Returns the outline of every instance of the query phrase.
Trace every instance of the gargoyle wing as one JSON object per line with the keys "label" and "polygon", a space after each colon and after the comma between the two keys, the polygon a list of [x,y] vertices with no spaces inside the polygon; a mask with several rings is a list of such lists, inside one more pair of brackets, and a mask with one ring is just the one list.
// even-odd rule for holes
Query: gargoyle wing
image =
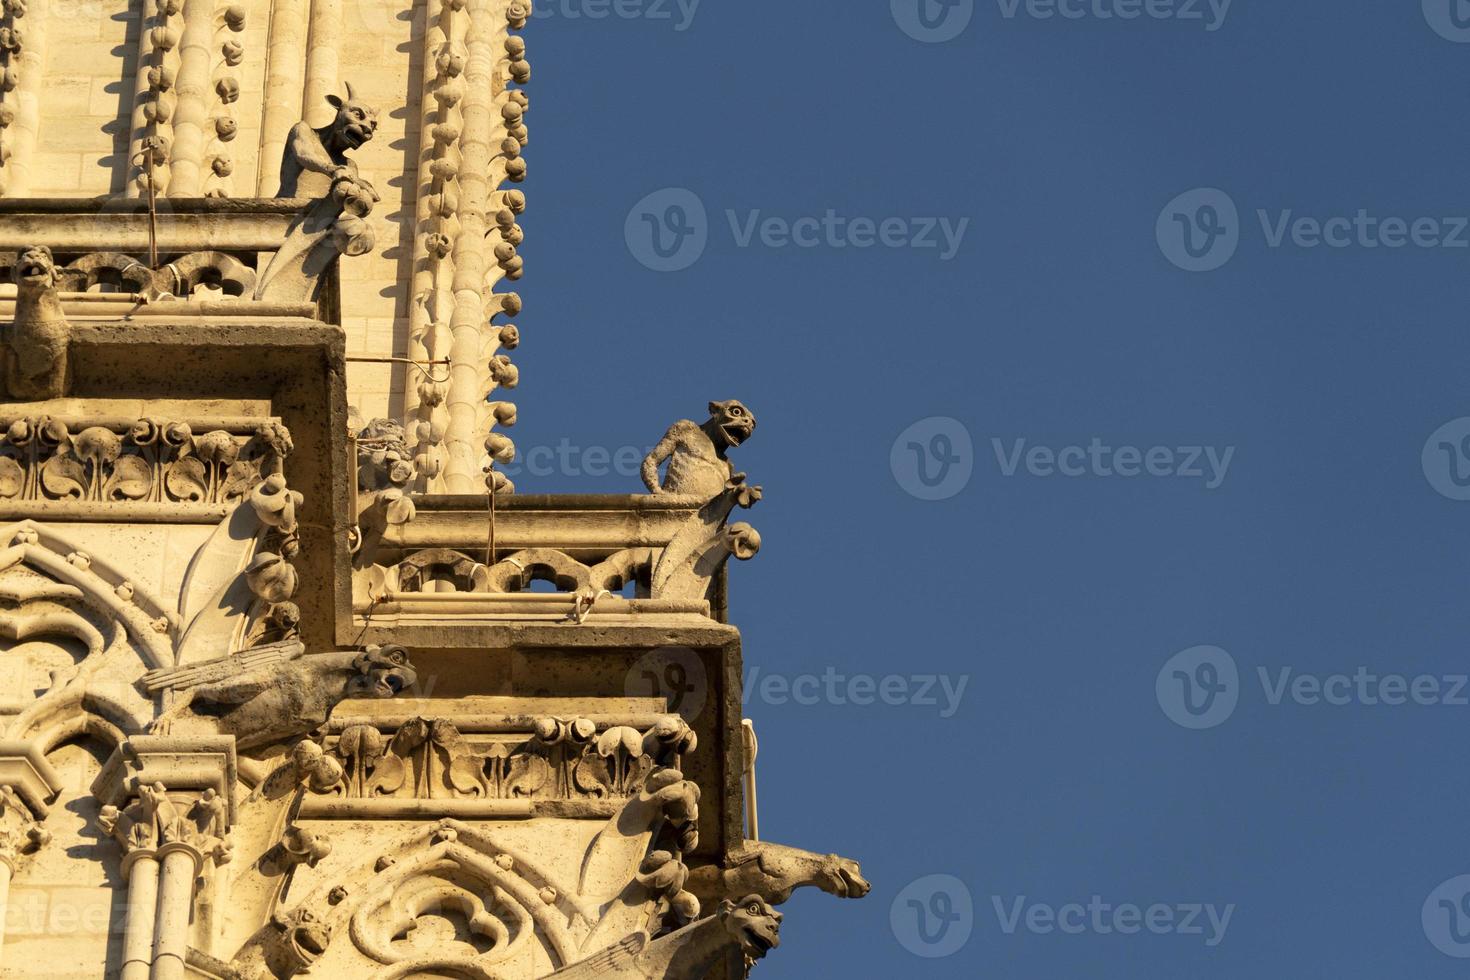
{"label": "gargoyle wing", "polygon": [[191,688],[224,680],[241,675],[248,671],[281,663],[301,657],[305,649],[301,642],[293,639],[265,645],[212,660],[170,668],[160,668],[150,671],[143,676],[143,683],[150,694],[163,690]]}
{"label": "gargoyle wing", "polygon": [[622,980],[626,978],[643,977],[642,973],[634,972],[638,956],[646,949],[650,940],[647,933],[637,932],[585,959],[547,975],[543,980]]}

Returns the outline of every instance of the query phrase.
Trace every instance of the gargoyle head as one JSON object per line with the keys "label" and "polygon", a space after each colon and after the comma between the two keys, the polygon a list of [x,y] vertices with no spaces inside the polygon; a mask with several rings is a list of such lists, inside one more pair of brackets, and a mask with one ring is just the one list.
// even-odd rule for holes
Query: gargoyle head
{"label": "gargoyle head", "polygon": [[[786,852],[772,848],[761,857],[761,868],[767,875],[776,879],[800,880],[803,875],[810,875],[810,881],[822,891],[840,898],[861,899],[871,891],[871,885],[862,875],[858,862],[833,854],[809,855],[804,852]],[[789,898],[789,890],[784,894]]]}
{"label": "gargoyle head", "polygon": [[355,150],[373,138],[377,125],[378,111],[356,98],[350,83],[344,83],[347,95],[345,100],[330,93],[325,98],[337,111],[336,117],[329,127],[324,142],[329,150],[338,156],[349,150]]}
{"label": "gargoyle head", "polygon": [[862,875],[859,863],[833,854],[827,856],[822,869],[822,877],[819,883],[820,889],[840,898],[861,899],[871,891],[871,885]]}
{"label": "gargoyle head", "polygon": [[740,402],[734,399],[726,401],[709,403],[710,418],[702,427],[718,450],[739,446],[750,437],[757,425],[753,413]]}
{"label": "gargoyle head", "polygon": [[718,913],[728,933],[739,945],[743,954],[749,959],[758,960],[764,957],[770,950],[779,946],[779,930],[783,916],[758,895],[752,894],[735,903],[727,900],[721,903]]}
{"label": "gargoyle head", "polygon": [[32,245],[20,252],[13,268],[13,278],[16,285],[43,289],[57,285],[58,277],[51,251],[47,246]]}
{"label": "gargoyle head", "polygon": [[276,912],[270,923],[280,932],[280,942],[269,944],[274,947],[266,957],[278,972],[283,966],[291,971],[280,975],[293,975],[311,964],[325,952],[331,940],[332,930],[329,923],[319,918],[309,908],[299,907],[289,912]]}
{"label": "gargoyle head", "polygon": [[402,646],[390,644],[379,646],[370,646],[352,662],[357,672],[350,685],[350,697],[391,698],[417,682],[416,674],[409,660],[408,651]]}

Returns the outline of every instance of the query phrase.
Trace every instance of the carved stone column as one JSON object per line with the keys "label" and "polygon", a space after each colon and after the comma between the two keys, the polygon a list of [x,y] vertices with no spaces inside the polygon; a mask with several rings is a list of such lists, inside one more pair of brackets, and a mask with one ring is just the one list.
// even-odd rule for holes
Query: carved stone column
{"label": "carved stone column", "polygon": [[204,867],[204,855],[195,843],[184,839],[166,842],[159,850],[160,880],[153,946],[154,957],[152,977],[156,980],[175,980],[184,976],[185,956],[196,879]]}
{"label": "carved stone column", "polygon": [[121,980],[147,980],[151,967],[158,891],[159,867],[155,852],[150,849],[131,849],[124,843],[125,856],[123,860],[124,873],[128,883],[128,904]]}
{"label": "carved stone column", "polygon": [[48,812],[48,804],[55,799],[61,788],[61,778],[33,745],[12,741],[0,741],[0,943],[4,943],[3,928],[10,884],[19,857],[44,845],[51,836],[40,826]]}
{"label": "carved stone column", "polygon": [[98,822],[125,849],[124,865],[129,891],[122,980],[177,980],[185,975],[185,958],[198,878],[210,860],[219,865],[229,859],[228,835],[234,820],[235,752],[232,736],[173,737],[169,736],[137,736],[122,745],[107,762],[92,785],[93,792],[104,805]]}

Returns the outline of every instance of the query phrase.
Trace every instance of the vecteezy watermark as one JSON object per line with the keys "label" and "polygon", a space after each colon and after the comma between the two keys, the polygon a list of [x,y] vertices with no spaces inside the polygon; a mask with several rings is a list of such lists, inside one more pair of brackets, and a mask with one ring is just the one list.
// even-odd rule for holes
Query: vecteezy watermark
{"label": "vecteezy watermark", "polygon": [[[1023,18],[1040,21],[1132,21],[1143,19],[1201,24],[1208,33],[1220,30],[1227,18],[1234,0],[995,0],[1000,16],[1007,21]],[[895,24],[909,36],[921,42],[939,43],[955,39],[969,26],[975,11],[975,0],[889,0]]]}
{"label": "vecteezy watermark", "polygon": [[554,446],[540,445],[526,448],[509,464],[497,464],[496,469],[513,479],[524,475],[536,478],[556,476],[569,478],[617,476],[636,479],[641,473],[642,461],[651,451],[651,447],[623,446],[615,447],[597,446],[581,446],[564,437]]}
{"label": "vecteezy watermark", "polygon": [[664,702],[667,710],[678,714],[686,721],[691,722],[698,717],[707,702],[709,689],[708,674],[698,653],[688,647],[666,647],[652,650],[639,658],[626,673],[624,688],[626,696],[633,698],[653,698]]}
{"label": "vecteezy watermark", "polygon": [[125,896],[119,897],[110,889],[60,884],[52,885],[37,884],[16,886],[11,891],[4,909],[5,935],[13,940],[26,937],[98,937],[121,934],[126,927],[127,902]]}
{"label": "vecteezy watermark", "polygon": [[1470,43],[1470,5],[1463,0],[1422,0],[1422,9],[1426,21],[1437,34],[1446,39],[1458,43]]}
{"label": "vecteezy watermark", "polygon": [[946,674],[891,674],[880,677],[865,673],[846,674],[829,665],[821,674],[805,673],[792,676],[776,673],[765,673],[759,666],[750,666],[745,672],[743,687],[743,703],[748,706],[753,698],[766,705],[779,707],[791,704],[804,707],[821,705],[867,707],[877,706],[937,708],[940,719],[950,719],[958,712],[970,679],[968,675],[953,676]]}
{"label": "vecteezy watermark", "polygon": [[1020,896],[1005,898],[997,895],[990,898],[1002,932],[1009,936],[1021,931],[1037,935],[1059,933],[1067,935],[1135,935],[1143,933],[1202,937],[1206,947],[1216,947],[1223,941],[1236,909],[1234,902],[1220,907],[1213,903],[1153,903],[1145,905],[1130,902],[1114,903],[1104,901],[1100,895],[1092,895],[1086,903],[1072,902],[1056,905]]}
{"label": "vecteezy watermark", "polygon": [[959,952],[968,942],[974,929],[974,907],[971,892],[962,880],[948,874],[933,874],[914,881],[897,894],[890,907],[890,927],[899,944],[914,955],[928,959],[944,958]]}
{"label": "vecteezy watermark", "polygon": [[1023,15],[1034,20],[1115,20],[1130,21],[1142,18],[1202,24],[1207,32],[1218,31],[1224,24],[1234,0],[996,0],[1003,17],[1009,21]]}
{"label": "vecteezy watermark", "polygon": [[920,420],[902,431],[894,441],[890,453],[890,468],[899,486],[918,499],[933,501],[947,499],[960,493],[968,484],[972,476],[974,461],[973,443],[967,427],[956,419],[936,416]]}
{"label": "vecteezy watermark", "polygon": [[694,192],[684,188],[665,188],[645,196],[630,211],[625,222],[625,241],[633,257],[650,270],[661,272],[676,272],[692,266],[703,254],[708,243],[709,221],[703,201]]}
{"label": "vecteezy watermark", "polygon": [[964,32],[972,20],[975,9],[975,0],[890,0],[891,11],[895,22],[905,33],[915,40],[927,43],[940,43],[954,39]]}
{"label": "vecteezy watermark", "polygon": [[[1255,209],[1254,215],[1267,249],[1394,250],[1409,248],[1425,250],[1470,248],[1470,216],[1458,215],[1408,217],[1378,214],[1365,207],[1352,212],[1323,216],[1297,214],[1293,209]],[[1155,225],[1156,239],[1162,254],[1177,267],[1192,272],[1210,272],[1223,266],[1236,254],[1246,227],[1231,196],[1217,188],[1198,188],[1178,195],[1162,208]]]}
{"label": "vecteezy watermark", "polygon": [[670,24],[676,32],[687,31],[692,24],[702,0],[533,0],[532,17],[538,19],[554,19],[571,21],[584,20],[600,21],[609,19],[638,20]]}
{"label": "vecteezy watermark", "polygon": [[1223,484],[1236,450],[1234,446],[1224,447],[1192,445],[1173,447],[1109,446],[1099,437],[1093,437],[1086,446],[1070,445],[1058,448],[1042,445],[1031,445],[1023,438],[1006,441],[993,437],[992,447],[1001,475],[1014,478],[1022,469],[1030,476],[1039,478],[1062,477],[1134,478],[1141,477],[1197,479],[1203,481],[1206,490],[1216,490]]}
{"label": "vecteezy watermark", "polygon": [[1447,956],[1460,959],[1470,958],[1470,874],[1463,874],[1445,881],[1432,890],[1422,906],[1421,921],[1424,933],[1434,947]]}
{"label": "vecteezy watermark", "polygon": [[1426,478],[1432,488],[1446,498],[1459,501],[1470,500],[1470,417],[1462,417],[1447,422],[1432,433],[1424,445],[1421,455],[1421,465]]}
{"label": "vecteezy watermark", "polygon": [[[723,210],[731,241],[736,248],[863,250],[877,248],[934,251],[940,261],[949,261],[958,254],[970,224],[970,218],[888,216],[884,217],[850,216],[829,208],[820,215],[783,216],[766,214],[762,209]],[[630,211],[625,222],[625,241],[634,258],[649,269],[662,272],[680,271],[693,265],[705,253],[712,231],[708,212],[700,196],[685,188],[666,188],[643,197]]]}
{"label": "vecteezy watermark", "polygon": [[1179,268],[1194,272],[1212,271],[1222,266],[1233,257],[1240,241],[1240,224],[1236,206],[1228,194],[1216,188],[1199,188],[1179,195],[1164,206],[1156,222],[1156,240],[1165,257]]}
{"label": "vecteezy watermark", "polygon": [[1197,646],[1174,654],[1158,673],[1156,680],[1156,697],[1166,716],[1182,727],[1193,729],[1209,729],[1224,723],[1233,714],[1239,698],[1240,686],[1237,666],[1230,654],[1221,648],[1212,646]]}
{"label": "vecteezy watermark", "polygon": [[[1022,932],[1033,935],[1140,935],[1200,937],[1206,947],[1215,948],[1223,942],[1237,908],[1236,903],[1164,902],[1142,903],[1109,901],[1094,893],[1087,901],[1045,902],[1023,895],[989,895],[989,900],[1000,934],[1010,937]],[[956,954],[968,943],[975,926],[974,900],[967,884],[952,875],[939,874],[922,877],[899,892],[890,908],[890,925],[896,939],[906,950],[922,958],[941,958]]]}
{"label": "vecteezy watermark", "polygon": [[[1190,445],[1112,445],[1095,435],[1086,442],[1056,446],[1033,444],[1026,438],[991,438],[991,447],[1000,477],[1014,478],[1023,474],[1033,478],[1093,478],[1108,479],[1163,478],[1197,480],[1208,490],[1216,490],[1225,482],[1236,452],[1236,446]],[[959,494],[968,485],[974,470],[974,450],[972,436],[965,424],[948,416],[933,416],[910,425],[895,438],[890,450],[890,469],[899,486],[919,500],[944,500]]]}
{"label": "vecteezy watermark", "polygon": [[[1364,665],[1357,666],[1351,673],[1318,674],[1298,671],[1290,666],[1256,666],[1254,670],[1265,704],[1274,708],[1289,703],[1302,707],[1384,707],[1423,706],[1470,707],[1470,674],[1420,674],[1378,673]],[[1167,718],[1191,730],[1219,727],[1232,716],[1244,691],[1236,660],[1225,650],[1212,646],[1197,646],[1172,656],[1156,676],[1156,697]]]}

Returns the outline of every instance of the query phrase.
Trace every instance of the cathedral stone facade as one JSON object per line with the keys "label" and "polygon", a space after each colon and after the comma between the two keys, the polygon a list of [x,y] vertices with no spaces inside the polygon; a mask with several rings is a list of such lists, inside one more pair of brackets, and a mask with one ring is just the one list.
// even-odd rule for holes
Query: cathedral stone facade
{"label": "cathedral stone facade", "polygon": [[761,537],[742,517],[762,493],[731,461],[757,427],[751,408],[736,399],[686,407],[642,467],[647,493],[592,496],[521,496],[495,466],[513,460],[523,197],[531,81],[525,0],[131,0],[2,0],[0,97],[0,333],[0,791],[0,976],[51,978],[467,978],[741,978],[780,943],[781,904],[800,886],[858,899],[869,890],[855,862],[759,841],[754,790],[755,731],[741,716],[741,636],[728,617],[727,559],[752,559]]}

